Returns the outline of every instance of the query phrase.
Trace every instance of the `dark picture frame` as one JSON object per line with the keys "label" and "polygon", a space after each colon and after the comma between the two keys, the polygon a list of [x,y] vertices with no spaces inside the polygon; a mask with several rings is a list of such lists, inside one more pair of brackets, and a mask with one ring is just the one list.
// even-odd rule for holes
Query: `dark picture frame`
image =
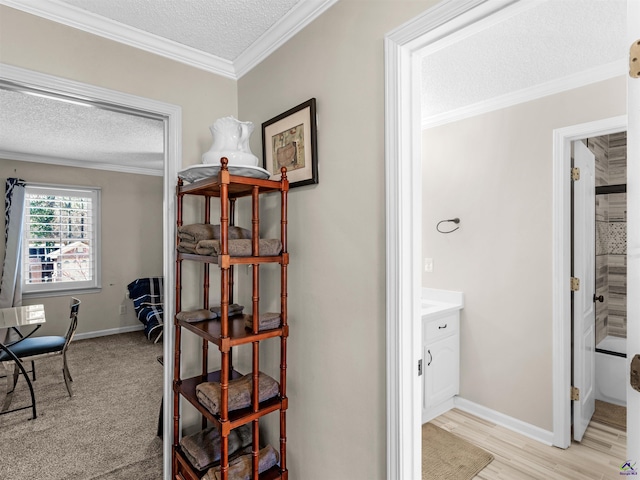
{"label": "dark picture frame", "polygon": [[287,167],[287,176],[290,188],[318,183],[317,133],[316,112],[316,98],[311,99],[267,121],[262,124],[263,157],[262,165],[270,174],[270,180],[281,180],[281,166]]}

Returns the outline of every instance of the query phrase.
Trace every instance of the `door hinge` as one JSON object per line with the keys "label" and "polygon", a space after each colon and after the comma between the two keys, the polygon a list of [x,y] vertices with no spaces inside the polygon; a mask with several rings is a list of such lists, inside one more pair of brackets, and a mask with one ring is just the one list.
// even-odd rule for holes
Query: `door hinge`
{"label": "door hinge", "polygon": [[571,385],[571,390],[570,394],[571,398],[571,401],[576,401],[580,400],[580,392],[579,388],[572,386]]}
{"label": "door hinge", "polygon": [[579,291],[580,289],[580,279],[575,277],[571,277],[570,285],[571,289],[572,292]]}
{"label": "door hinge", "polygon": [[580,180],[580,168],[576,167],[573,167],[571,170],[571,178],[573,181],[577,181]]}
{"label": "door hinge", "polygon": [[418,363],[418,376],[421,376],[422,374],[422,359],[420,359]]}
{"label": "door hinge", "polygon": [[640,39],[633,42],[630,48],[629,57],[629,73],[630,77],[635,78],[640,78]]}

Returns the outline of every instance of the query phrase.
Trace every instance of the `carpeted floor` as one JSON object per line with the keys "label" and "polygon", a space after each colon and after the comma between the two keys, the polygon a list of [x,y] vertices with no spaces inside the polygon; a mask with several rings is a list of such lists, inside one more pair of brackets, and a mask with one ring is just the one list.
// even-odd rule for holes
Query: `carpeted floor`
{"label": "carpeted floor", "polygon": [[430,423],[425,423],[422,427],[422,480],[470,480],[493,460],[493,455],[447,431]]}
{"label": "carpeted floor", "polygon": [[[58,356],[36,361],[36,380],[34,384],[38,418],[31,420],[31,409],[0,416],[0,479],[25,480],[122,480],[126,479],[147,480],[160,480],[162,476],[162,440],[156,436],[159,409],[162,396],[162,367],[156,360],[162,353],[162,345],[149,342],[140,332],[76,341],[71,344],[68,354],[69,367],[73,378],[74,397],[69,398],[62,375],[62,358]],[[25,380],[20,378],[11,407],[28,404],[28,390]],[[0,405],[4,400],[6,378],[0,380]]]}
{"label": "carpeted floor", "polygon": [[616,427],[626,431],[626,407],[612,404],[598,400],[595,400],[595,412],[592,418],[593,421]]}

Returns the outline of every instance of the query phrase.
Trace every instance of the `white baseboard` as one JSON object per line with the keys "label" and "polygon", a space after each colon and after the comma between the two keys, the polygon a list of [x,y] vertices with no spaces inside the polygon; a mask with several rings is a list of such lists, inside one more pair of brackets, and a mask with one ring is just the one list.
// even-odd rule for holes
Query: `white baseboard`
{"label": "white baseboard", "polygon": [[553,432],[545,430],[517,419],[480,405],[460,397],[455,397],[454,403],[456,408],[501,426],[532,439],[552,447],[553,443]]}
{"label": "white baseboard", "polygon": [[136,325],[109,329],[91,332],[87,332],[74,335],[74,340],[79,340],[93,338],[130,332],[144,330],[144,325],[140,325]]}
{"label": "white baseboard", "polygon": [[427,410],[423,409],[422,412],[422,424],[426,423],[432,420],[438,416],[446,412],[455,407],[454,398],[451,398],[440,404]]}

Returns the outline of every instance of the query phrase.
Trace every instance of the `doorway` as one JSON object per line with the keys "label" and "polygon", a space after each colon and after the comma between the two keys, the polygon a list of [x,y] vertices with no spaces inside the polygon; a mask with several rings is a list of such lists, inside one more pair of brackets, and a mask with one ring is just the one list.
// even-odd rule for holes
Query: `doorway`
{"label": "doorway", "polygon": [[572,403],[569,393],[573,384],[572,329],[572,292],[567,286],[567,280],[574,274],[571,263],[572,253],[571,218],[572,184],[571,176],[566,172],[571,172],[572,162],[572,144],[590,137],[614,134],[627,129],[627,115],[576,125],[554,130],[553,135],[554,208],[553,215],[554,232],[553,251],[553,422],[553,445],[562,448],[569,448],[572,438]]}
{"label": "doorway", "polygon": [[[75,97],[83,101],[88,99],[108,105],[130,109],[165,118],[165,151],[163,181],[163,263],[165,311],[175,311],[175,291],[167,286],[174,284],[174,268],[173,231],[175,224],[175,180],[182,163],[181,156],[182,121],[181,107],[158,101],[36,72],[5,64],[0,64],[0,79],[5,81],[67,96],[71,98]],[[167,399],[172,395],[173,366],[172,357],[174,339],[170,333],[163,336],[163,350],[165,362],[163,385],[163,394]],[[169,479],[171,470],[171,437],[168,433],[173,416],[172,405],[164,409],[164,425],[165,431],[163,448],[164,454],[164,477]],[[164,332],[173,332],[173,316],[167,316],[164,320]]]}
{"label": "doorway", "polygon": [[[415,59],[426,45],[494,13],[512,2],[468,2],[461,3],[446,2],[387,35],[385,39],[386,69],[385,107],[387,219],[387,357],[388,478],[419,478],[419,396],[420,392],[416,366],[420,359],[417,333],[412,325],[402,319],[419,317],[421,249],[419,239],[421,228],[419,203],[421,170],[420,132],[416,124],[420,74]],[[569,446],[570,411],[569,394],[571,366],[566,346],[570,341],[570,298],[565,287],[570,276],[570,237],[569,226],[570,206],[563,201],[554,202],[552,216],[553,234],[552,257],[553,269],[551,295],[553,334],[552,346],[553,376],[553,445],[559,445]],[[554,131],[552,191],[556,199],[569,198],[569,178],[565,173],[570,167],[570,135],[584,139],[576,131],[566,132],[567,138]],[[637,273],[637,262],[629,264],[630,281]],[[630,153],[630,172],[638,160]],[[630,326],[637,318],[629,312]],[[616,129],[626,129],[626,121]],[[630,205],[635,209],[634,199],[630,199]]]}
{"label": "doorway", "polygon": [[626,275],[626,216],[627,212],[626,191],[626,130],[602,135],[597,134],[572,142],[573,170],[573,196],[572,211],[573,223],[572,276],[582,281],[573,295],[572,389],[576,397],[572,400],[573,414],[572,438],[577,441],[581,440],[592,419],[626,430],[626,381],[625,377],[627,308]]}

